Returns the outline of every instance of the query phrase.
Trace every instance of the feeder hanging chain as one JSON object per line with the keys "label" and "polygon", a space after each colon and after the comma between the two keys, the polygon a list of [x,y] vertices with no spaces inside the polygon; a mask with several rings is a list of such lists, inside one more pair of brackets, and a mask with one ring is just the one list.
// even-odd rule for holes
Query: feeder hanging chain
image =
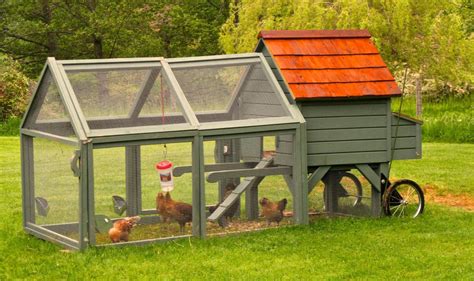
{"label": "feeder hanging chain", "polygon": [[166,159],[167,157],[167,146],[168,145],[164,144],[163,157],[163,159]]}

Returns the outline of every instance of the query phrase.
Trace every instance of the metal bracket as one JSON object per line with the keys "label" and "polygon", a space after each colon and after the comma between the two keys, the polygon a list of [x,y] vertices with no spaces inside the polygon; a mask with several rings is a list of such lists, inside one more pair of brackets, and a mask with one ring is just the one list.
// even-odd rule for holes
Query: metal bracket
{"label": "metal bracket", "polygon": [[80,150],[75,150],[73,155],[70,160],[70,167],[75,177],[80,177]]}

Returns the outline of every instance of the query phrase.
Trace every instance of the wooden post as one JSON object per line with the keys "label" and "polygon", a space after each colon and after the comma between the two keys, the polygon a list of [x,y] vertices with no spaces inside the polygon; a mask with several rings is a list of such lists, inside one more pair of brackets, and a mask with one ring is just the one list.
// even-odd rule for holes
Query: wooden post
{"label": "wooden post", "polygon": [[127,216],[133,216],[138,215],[141,211],[141,171],[140,150],[140,146],[136,145],[130,145],[125,147],[126,157],[126,190],[127,212]]}
{"label": "wooden post", "polygon": [[420,73],[416,75],[416,116],[417,118],[421,118],[422,114],[422,74]]}
{"label": "wooden post", "polygon": [[[385,190],[385,182],[381,182],[380,187],[380,191],[372,185],[371,186],[371,215],[374,217],[378,217],[382,216],[383,212],[382,203],[383,205],[382,199],[383,201],[383,194]],[[388,178],[388,163],[382,163],[380,164],[379,164],[375,171],[376,172],[378,176],[380,181],[385,178]]]}
{"label": "wooden post", "polygon": [[326,212],[327,212],[331,215],[332,215],[338,211],[338,202],[337,189],[338,179],[337,172],[333,171],[329,171],[323,179],[323,181],[325,185],[325,197],[324,197]]}
{"label": "wooden post", "polygon": [[206,223],[205,200],[205,192],[204,163],[204,159],[203,136],[195,136],[193,141],[192,156],[192,180],[193,184],[192,189],[192,230],[193,236],[198,237],[204,238],[206,235]]}
{"label": "wooden post", "polygon": [[[237,143],[237,140],[233,139],[226,139],[222,140],[216,140],[215,145],[215,149],[214,153],[216,163],[239,162],[240,158],[240,155]],[[240,178],[232,178],[228,179],[219,181],[218,186],[218,194],[219,202],[223,201],[226,190],[225,190],[227,183],[233,183],[236,187],[240,182]],[[238,210],[235,215],[236,217],[240,216],[240,199],[237,204],[238,204]]]}

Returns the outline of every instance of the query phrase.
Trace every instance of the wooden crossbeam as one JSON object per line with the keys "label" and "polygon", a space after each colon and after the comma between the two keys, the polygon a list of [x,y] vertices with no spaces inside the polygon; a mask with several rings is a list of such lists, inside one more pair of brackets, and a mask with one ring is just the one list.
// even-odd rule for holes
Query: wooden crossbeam
{"label": "wooden crossbeam", "polygon": [[330,166],[319,166],[316,171],[312,173],[310,177],[308,179],[308,194],[312,192],[312,191],[316,185],[326,174],[330,169]]}
{"label": "wooden crossbeam", "polygon": [[[211,164],[205,165],[205,172],[219,171],[222,170],[237,169],[250,168],[254,166],[255,166],[256,162],[243,162],[245,163],[237,162],[228,162],[226,163],[221,163]],[[173,176],[178,177],[179,177],[186,173],[191,173],[192,171],[192,166],[178,166],[180,167],[175,167],[173,170]]]}
{"label": "wooden crossbeam", "polygon": [[367,164],[360,164],[356,165],[357,168],[367,179],[377,190],[377,191],[381,192],[381,179],[379,175]]}
{"label": "wooden crossbeam", "polygon": [[288,175],[292,173],[292,168],[290,167],[284,166],[282,167],[255,168],[249,169],[241,169],[227,170],[211,172],[208,174],[207,179],[208,182],[216,182],[220,180],[229,178],[248,177],[263,177],[273,175]]}

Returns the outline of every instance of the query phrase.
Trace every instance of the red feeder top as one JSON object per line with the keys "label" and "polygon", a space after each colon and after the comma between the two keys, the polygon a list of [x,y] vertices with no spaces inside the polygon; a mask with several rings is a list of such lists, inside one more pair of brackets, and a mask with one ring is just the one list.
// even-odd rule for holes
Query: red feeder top
{"label": "red feeder top", "polygon": [[158,170],[164,170],[172,167],[172,163],[170,161],[166,160],[162,161],[156,164],[155,168]]}

